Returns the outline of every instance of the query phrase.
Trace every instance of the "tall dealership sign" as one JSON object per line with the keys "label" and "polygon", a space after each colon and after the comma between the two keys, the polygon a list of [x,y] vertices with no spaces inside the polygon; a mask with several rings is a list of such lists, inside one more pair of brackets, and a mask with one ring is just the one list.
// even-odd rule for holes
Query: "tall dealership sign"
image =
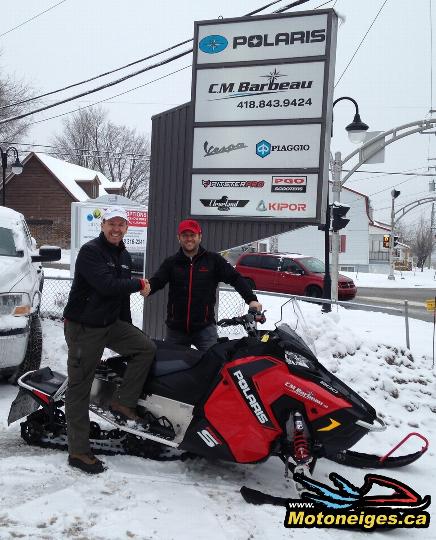
{"label": "tall dealership sign", "polygon": [[200,218],[263,219],[319,224],[325,220],[325,198],[327,193],[337,24],[337,16],[333,10],[318,10],[288,14],[195,22],[192,100],[194,110],[191,203],[191,214]]}

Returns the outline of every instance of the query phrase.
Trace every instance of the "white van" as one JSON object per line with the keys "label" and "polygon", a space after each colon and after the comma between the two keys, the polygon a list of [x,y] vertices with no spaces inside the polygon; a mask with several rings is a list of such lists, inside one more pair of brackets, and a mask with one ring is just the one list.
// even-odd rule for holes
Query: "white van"
{"label": "white van", "polygon": [[23,215],[9,208],[0,207],[0,377],[9,377],[11,382],[15,382],[17,378],[27,371],[39,368],[41,360],[42,342],[41,322],[39,317],[39,313],[43,283],[43,272],[41,262],[60,260],[62,251],[57,247],[41,247],[38,254],[36,247],[36,242],[32,237]]}

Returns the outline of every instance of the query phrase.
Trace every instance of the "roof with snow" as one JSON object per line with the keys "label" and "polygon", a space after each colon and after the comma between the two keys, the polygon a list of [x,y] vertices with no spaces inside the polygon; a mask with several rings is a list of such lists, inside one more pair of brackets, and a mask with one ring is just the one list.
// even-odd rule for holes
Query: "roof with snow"
{"label": "roof with snow", "polygon": [[[23,166],[34,156],[45,166],[74,198],[79,202],[83,202],[89,200],[89,196],[77,182],[97,180],[99,185],[99,196],[107,195],[115,189],[120,189],[122,186],[122,182],[111,182],[105,175],[98,171],[67,162],[63,160],[55,158],[46,154],[37,152],[31,152],[23,161]],[[109,187],[110,191],[105,190]]]}

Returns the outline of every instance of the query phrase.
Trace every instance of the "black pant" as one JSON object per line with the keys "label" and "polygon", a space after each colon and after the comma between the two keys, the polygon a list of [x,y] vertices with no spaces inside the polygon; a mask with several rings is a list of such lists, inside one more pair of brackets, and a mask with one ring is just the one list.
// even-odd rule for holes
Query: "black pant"
{"label": "black pant", "polygon": [[119,354],[129,357],[128,365],[121,385],[114,396],[115,400],[128,407],[135,407],[142,390],[154,357],[156,348],[153,342],[140,330],[132,324],[118,320],[105,328],[94,328],[70,321],[66,321],[64,331],[68,349],[68,385],[65,405],[69,451],[70,455],[90,452],[89,439],[90,422],[89,417],[89,407],[90,393],[96,367],[100,360],[105,346]]}
{"label": "black pant", "polygon": [[182,331],[171,329],[167,327],[165,342],[172,344],[176,344],[189,346],[194,345],[199,351],[206,351],[213,345],[217,343],[218,336],[216,325],[212,324],[204,328],[195,332],[188,334]]}

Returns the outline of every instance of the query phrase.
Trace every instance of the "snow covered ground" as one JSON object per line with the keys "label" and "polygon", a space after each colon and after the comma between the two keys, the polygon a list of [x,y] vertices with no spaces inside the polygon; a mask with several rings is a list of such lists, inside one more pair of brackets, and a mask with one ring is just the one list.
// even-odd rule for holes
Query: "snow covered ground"
{"label": "snow covered ground", "polygon": [[389,280],[387,274],[382,274],[355,272],[342,272],[340,273],[353,279],[357,287],[370,287],[393,288],[432,288],[436,291],[436,269],[424,269],[423,273],[419,268],[411,271],[394,271],[395,280]]}
{"label": "snow covered ground", "polygon": [[[19,423],[7,427],[6,419],[17,389],[0,382],[0,538],[105,540],[138,539],[284,540],[289,538],[346,539],[353,537],[349,531],[319,530],[290,530],[283,527],[285,508],[247,505],[238,492],[243,485],[278,495],[295,497],[294,489],[283,479],[283,465],[275,459],[259,465],[231,465],[224,463],[210,463],[203,459],[166,463],[125,456],[104,457],[110,469],[102,475],[90,477],[68,467],[65,453],[28,446],[20,437]],[[282,318],[312,340],[319,359],[333,372],[365,397],[379,412],[389,426],[385,432],[369,435],[355,446],[360,451],[384,453],[410,431],[418,431],[428,437],[432,446],[436,440],[436,413],[435,372],[432,368],[433,331],[432,324],[411,320],[411,351],[405,350],[404,323],[402,318],[382,314],[338,309],[329,314],[321,314],[318,306],[307,304],[301,306],[305,321],[296,318],[293,306],[289,304]],[[436,498],[436,463],[434,446],[417,462],[403,469],[392,470],[385,473],[409,485],[422,495],[429,494]],[[61,323],[53,320],[43,320],[44,341],[43,363],[57,370],[65,372],[66,352]],[[328,474],[334,470],[358,486],[363,484],[364,471],[344,467],[321,459],[315,470],[315,478],[328,483]],[[428,540],[436,538],[436,528],[433,523],[428,530],[409,529],[390,532],[398,539],[418,538]],[[265,296],[261,300],[268,311],[268,328],[280,317],[280,300]],[[411,439],[402,450],[403,454],[414,451],[422,446],[419,440]],[[387,533],[372,533],[375,540]],[[135,322],[140,323],[140,314],[135,312]],[[435,520],[434,510],[431,505],[429,511]]]}

